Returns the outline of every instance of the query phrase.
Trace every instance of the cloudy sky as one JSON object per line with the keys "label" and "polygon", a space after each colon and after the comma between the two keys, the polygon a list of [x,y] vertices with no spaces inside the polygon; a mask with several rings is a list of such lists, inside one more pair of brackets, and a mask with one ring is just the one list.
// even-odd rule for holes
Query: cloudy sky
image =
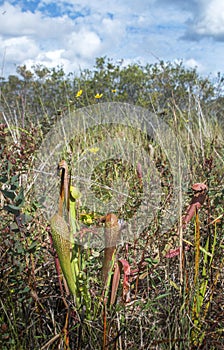
{"label": "cloudy sky", "polygon": [[143,64],[148,63],[153,63],[159,60],[169,61],[182,60],[187,67],[198,67],[198,72],[206,76],[214,75],[218,72],[224,73],[224,0],[109,0],[58,0],[54,1],[42,0],[26,0],[4,1],[0,0],[0,75],[6,77],[10,74],[15,74],[16,66],[25,64],[29,67],[35,64],[42,64],[49,67],[63,66],[66,72],[74,72],[84,68],[92,68],[96,57],[106,56],[115,60],[124,59],[124,63],[138,62]]}

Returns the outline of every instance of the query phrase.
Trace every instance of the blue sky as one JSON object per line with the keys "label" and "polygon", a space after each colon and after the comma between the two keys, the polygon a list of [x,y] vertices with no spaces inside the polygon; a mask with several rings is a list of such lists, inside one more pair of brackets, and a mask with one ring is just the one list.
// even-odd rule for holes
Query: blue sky
{"label": "blue sky", "polygon": [[32,65],[39,64],[50,67],[63,66],[66,72],[77,72],[81,69],[93,67],[96,57],[107,56],[115,61],[123,59],[125,65],[134,62],[143,64],[152,63],[161,60],[172,62],[182,60],[187,67],[197,67],[200,74],[207,76],[216,75],[218,71],[224,74],[224,0],[124,0],[99,0],[95,1],[85,0],[50,1],[46,0],[28,0],[0,1],[0,75],[5,77],[16,72],[16,66],[26,64],[29,69]]}

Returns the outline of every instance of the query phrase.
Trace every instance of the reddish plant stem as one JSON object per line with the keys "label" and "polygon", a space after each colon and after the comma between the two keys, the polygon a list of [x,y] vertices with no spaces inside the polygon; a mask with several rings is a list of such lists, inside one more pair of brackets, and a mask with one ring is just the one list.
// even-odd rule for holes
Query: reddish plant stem
{"label": "reddish plant stem", "polygon": [[[208,188],[206,187],[208,186],[203,183],[195,183],[192,187],[194,194],[189,206],[188,206],[186,214],[183,218],[182,221],[182,230],[186,229],[187,225],[191,220],[194,216],[196,212],[200,209],[204,202],[206,198]],[[179,247],[175,249],[171,249],[165,256],[167,258],[171,258],[175,256],[180,255],[180,247]],[[185,250],[189,250],[190,249],[189,245],[185,245]]]}

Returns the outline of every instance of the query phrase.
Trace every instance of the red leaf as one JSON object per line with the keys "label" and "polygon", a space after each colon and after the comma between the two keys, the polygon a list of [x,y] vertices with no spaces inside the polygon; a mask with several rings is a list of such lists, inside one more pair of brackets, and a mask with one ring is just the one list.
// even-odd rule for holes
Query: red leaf
{"label": "red leaf", "polygon": [[[185,229],[187,225],[191,220],[194,216],[196,212],[197,209],[198,211],[203,204],[205,200],[208,188],[206,187],[208,186],[203,183],[194,183],[196,184],[192,185],[192,189],[194,192],[194,194],[189,206],[188,206],[186,214],[183,218],[182,221],[182,229]],[[167,258],[171,258],[176,256],[180,254],[180,249],[178,246],[178,248],[170,250],[165,256]],[[185,250],[189,250],[191,248],[187,245],[186,244],[185,249]]]}
{"label": "red leaf", "polygon": [[[180,247],[179,247],[175,249],[171,249],[165,256],[166,258],[170,258],[180,255]],[[185,245],[185,251],[187,251],[191,248],[190,247],[189,245]]]}
{"label": "red leaf", "polygon": [[194,195],[189,206],[187,210],[187,212],[182,221],[183,223],[183,228],[186,228],[187,222],[188,224],[195,214],[196,208],[198,211],[202,205],[203,204],[206,197],[207,190],[207,186],[205,184],[201,183],[195,183],[192,187],[193,192],[194,190]]}
{"label": "red leaf", "polygon": [[123,283],[123,287],[122,296],[125,303],[130,302],[130,288],[129,277],[131,273],[131,271],[129,263],[124,259],[119,259],[119,263],[122,265],[124,273]]}
{"label": "red leaf", "polygon": [[179,247],[175,249],[171,249],[165,256],[167,258],[171,258],[176,256],[180,254],[180,247]]}

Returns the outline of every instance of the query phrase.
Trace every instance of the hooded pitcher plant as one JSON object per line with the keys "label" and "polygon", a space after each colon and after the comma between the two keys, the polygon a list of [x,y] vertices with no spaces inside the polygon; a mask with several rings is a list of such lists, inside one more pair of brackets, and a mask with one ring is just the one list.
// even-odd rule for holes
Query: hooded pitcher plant
{"label": "hooded pitcher plant", "polygon": [[[68,173],[68,166],[66,161],[62,160],[58,167],[60,171],[61,180],[60,187],[60,193],[57,213],[52,217],[51,222],[52,239],[53,241],[54,247],[57,253],[61,268],[69,290],[74,297],[78,309],[84,304],[89,311],[90,307],[90,298],[87,286],[86,285],[86,280],[82,274],[80,261],[82,261],[80,248],[74,242],[74,235],[78,227],[76,220],[75,199],[72,195],[75,189],[70,187],[70,177]],[[68,217],[69,225],[64,217],[64,211],[66,217]]]}

